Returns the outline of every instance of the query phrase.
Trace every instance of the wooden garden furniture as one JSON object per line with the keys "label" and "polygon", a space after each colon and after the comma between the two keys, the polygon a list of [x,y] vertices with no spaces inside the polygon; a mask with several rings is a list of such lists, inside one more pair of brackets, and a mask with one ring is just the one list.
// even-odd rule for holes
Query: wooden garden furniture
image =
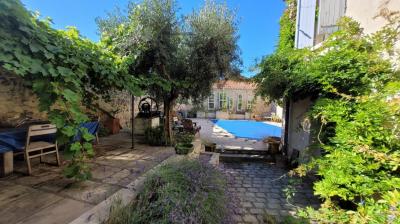
{"label": "wooden garden furniture", "polygon": [[24,152],[25,158],[27,165],[29,176],[32,173],[31,162],[30,160],[33,158],[40,157],[40,162],[42,162],[44,155],[55,154],[56,158],[57,165],[60,166],[60,161],[57,142],[55,139],[51,142],[47,141],[40,140],[42,141],[32,141],[32,137],[38,136],[53,135],[57,132],[56,126],[51,124],[44,124],[42,125],[34,125],[30,126],[27,133],[27,137]]}

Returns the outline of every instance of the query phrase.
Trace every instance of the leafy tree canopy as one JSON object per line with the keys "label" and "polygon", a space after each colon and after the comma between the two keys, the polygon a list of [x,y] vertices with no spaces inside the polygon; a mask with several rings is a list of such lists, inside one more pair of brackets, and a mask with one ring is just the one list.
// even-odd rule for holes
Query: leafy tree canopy
{"label": "leafy tree canopy", "polygon": [[166,118],[165,126],[168,139],[172,140],[170,125],[170,114],[177,97],[189,98],[195,101],[208,96],[211,90],[212,83],[218,79],[233,74],[237,74],[239,60],[237,42],[238,36],[235,15],[226,5],[220,5],[208,0],[201,10],[180,18],[177,12],[177,3],[173,0],[145,0],[139,4],[129,4],[127,17],[120,19],[118,15],[113,14],[107,18],[97,20],[102,32],[102,43],[119,54],[135,58],[130,65],[130,71],[134,74],[162,81],[169,84],[160,86],[159,82],[149,88],[148,93],[163,101]]}

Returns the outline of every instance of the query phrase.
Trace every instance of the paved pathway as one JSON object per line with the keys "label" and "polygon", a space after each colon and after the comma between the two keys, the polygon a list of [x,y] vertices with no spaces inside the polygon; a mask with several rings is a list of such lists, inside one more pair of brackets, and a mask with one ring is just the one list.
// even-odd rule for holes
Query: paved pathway
{"label": "paved pathway", "polygon": [[285,194],[283,190],[287,185],[287,178],[279,178],[288,171],[273,164],[253,162],[251,163],[223,163],[219,166],[227,176],[229,181],[228,190],[236,197],[237,205],[234,211],[234,215],[233,219],[238,223],[263,223],[263,215],[268,214],[273,216],[279,221],[283,221],[285,217],[294,213],[297,209],[293,205],[301,207],[311,206],[318,207],[319,201],[313,196],[310,181],[304,181],[298,188],[298,192],[295,197],[291,200],[291,205],[287,202]]}
{"label": "paved pathway", "polygon": [[[277,162],[273,164],[262,162],[221,163],[220,168],[228,177],[229,182],[228,187],[228,191],[233,195],[235,207],[233,210],[234,215],[233,219],[238,223],[263,223],[265,214],[273,216],[280,222],[287,216],[295,214],[296,207],[305,207],[307,206],[318,207],[320,202],[313,196],[312,189],[312,185],[310,181],[305,181],[297,187],[298,192],[294,198],[287,202],[284,190],[288,184],[288,178],[280,178],[289,171],[283,167],[284,162],[278,158]],[[262,141],[250,140],[242,138],[237,138],[223,129],[215,125],[212,121],[205,119],[193,119],[202,127],[200,135],[202,140],[215,143],[222,148],[237,148],[250,150],[255,149],[266,149],[266,145]]]}
{"label": "paved pathway", "polygon": [[[0,178],[0,223],[14,224],[15,223],[32,223],[59,224],[68,223],[96,205],[120,189],[125,188],[130,183],[137,179],[142,174],[171,156],[175,154],[173,148],[169,147],[150,147],[146,145],[137,144],[135,150],[130,149],[131,144],[129,133],[122,133],[100,139],[100,144],[95,147],[96,153],[96,157],[88,162],[92,169],[93,178],[88,181],[78,182],[65,178],[62,174],[62,168],[40,164],[33,165],[33,175],[29,177],[17,172],[11,176],[4,178]],[[23,161],[16,161],[15,167],[16,171],[25,171],[25,166]]]}

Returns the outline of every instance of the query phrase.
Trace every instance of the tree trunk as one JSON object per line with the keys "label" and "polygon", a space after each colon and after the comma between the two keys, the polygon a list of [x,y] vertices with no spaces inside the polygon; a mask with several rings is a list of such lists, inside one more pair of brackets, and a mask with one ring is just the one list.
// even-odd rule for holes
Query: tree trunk
{"label": "tree trunk", "polygon": [[166,140],[168,145],[171,145],[173,142],[172,122],[172,115],[174,104],[175,99],[167,97],[167,98],[164,99],[164,130],[165,138]]}

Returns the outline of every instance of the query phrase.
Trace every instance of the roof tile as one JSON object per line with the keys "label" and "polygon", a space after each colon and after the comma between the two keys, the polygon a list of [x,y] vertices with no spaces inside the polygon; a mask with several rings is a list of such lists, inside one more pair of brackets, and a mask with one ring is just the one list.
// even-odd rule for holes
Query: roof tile
{"label": "roof tile", "polygon": [[213,89],[237,89],[250,90],[254,90],[256,89],[256,85],[252,82],[243,81],[225,80],[220,80],[213,84]]}

